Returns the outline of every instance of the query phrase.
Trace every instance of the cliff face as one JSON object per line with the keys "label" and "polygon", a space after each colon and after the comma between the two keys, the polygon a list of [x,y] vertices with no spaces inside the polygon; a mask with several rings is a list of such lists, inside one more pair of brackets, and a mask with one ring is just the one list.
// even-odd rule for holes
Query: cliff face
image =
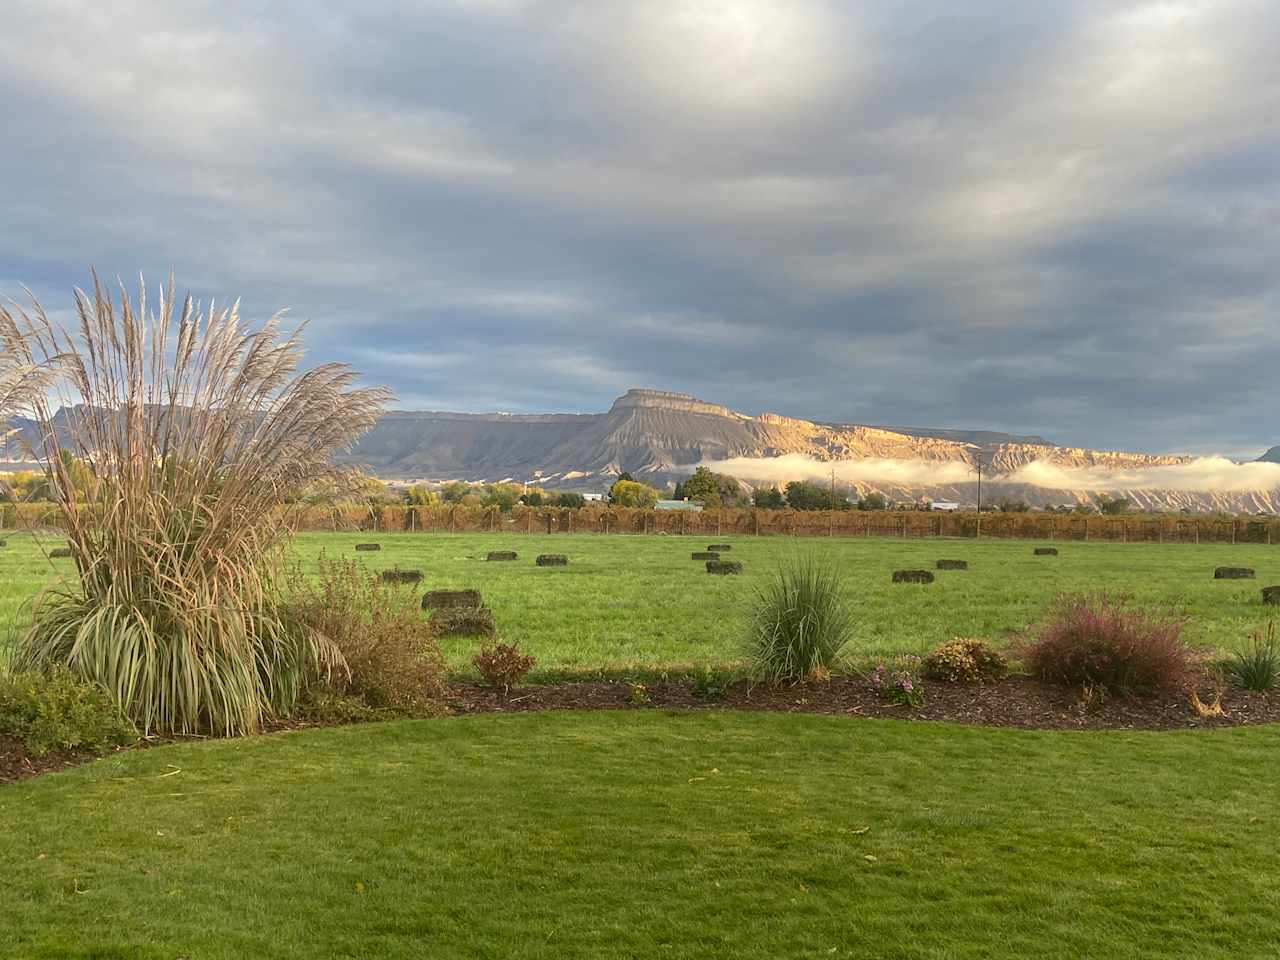
{"label": "cliff face", "polygon": [[[623,470],[662,487],[686,477],[697,464],[732,459],[758,462],[759,472],[752,477],[752,462],[732,471],[745,481],[779,480],[777,457],[794,455],[823,464],[865,460],[910,462],[913,467],[889,480],[865,480],[851,485],[857,494],[877,491],[897,500],[931,499],[976,502],[976,483],[938,483],[931,464],[946,469],[954,482],[957,464],[983,464],[984,501],[1023,500],[1035,506],[1093,501],[1097,491],[1055,489],[1009,479],[1027,465],[1129,471],[1191,462],[1191,457],[1150,455],[1057,446],[1036,438],[976,431],[909,429],[821,423],[766,412],[755,418],[685,394],[636,389],[626,392],[606,413],[525,415],[434,412],[395,412],[386,414],[348,457],[388,479],[540,481],[561,489],[603,490]],[[1144,508],[1280,512],[1280,490],[1228,493],[1116,488],[1107,492]],[[16,456],[16,442],[0,445],[0,456]],[[1280,463],[1280,447],[1259,459]],[[17,428],[31,432],[30,424],[14,423]]]}
{"label": "cliff face", "polygon": [[[984,464],[984,500],[1015,499],[1035,505],[1092,502],[1095,492],[1011,482],[1008,478],[1031,463],[1066,468],[1132,470],[1190,462],[1191,457],[1161,456],[1056,446],[1036,437],[1018,437],[988,432],[889,428],[815,422],[766,412],[754,418],[685,394],[636,389],[617,399],[607,413],[580,415],[533,415],[426,413],[389,413],[355,450],[351,458],[370,465],[380,476],[400,478],[541,481],[555,487],[602,490],[623,470],[660,486],[683,479],[696,464],[731,459],[761,460],[761,474],[753,479],[748,468],[740,471],[744,480],[763,479],[777,472],[767,469],[769,459],[790,455],[831,463],[872,459],[924,462],[920,482],[861,482],[851,485],[857,494],[877,491],[899,500],[934,499],[976,502],[976,483],[929,483],[927,464]],[[1144,508],[1280,512],[1278,491],[1237,493],[1131,490],[1108,491]]]}

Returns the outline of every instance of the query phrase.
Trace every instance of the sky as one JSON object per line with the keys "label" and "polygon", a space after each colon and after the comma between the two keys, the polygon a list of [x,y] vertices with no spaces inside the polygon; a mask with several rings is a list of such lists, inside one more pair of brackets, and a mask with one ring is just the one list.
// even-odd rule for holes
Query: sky
{"label": "sky", "polygon": [[21,299],[27,285],[52,312],[64,311],[92,267],[131,286],[173,275],[199,299],[241,297],[245,315],[261,319],[281,307],[310,323],[311,358],[344,361],[396,391],[400,409],[598,412],[631,386],[682,391],[741,410],[843,422],[1003,430],[1089,447],[1253,457],[1280,440],[1280,3],[1268,0],[1182,2],[926,0],[872,3],[795,0],[476,0],[242,3],[6,0],[0,41],[0,292]]}

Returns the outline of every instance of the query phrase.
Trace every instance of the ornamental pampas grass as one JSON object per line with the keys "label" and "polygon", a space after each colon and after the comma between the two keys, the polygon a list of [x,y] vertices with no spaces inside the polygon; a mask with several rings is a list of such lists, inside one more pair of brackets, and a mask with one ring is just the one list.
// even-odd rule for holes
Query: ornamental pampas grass
{"label": "ornamental pampas grass", "polygon": [[94,275],[91,293],[76,290],[73,330],[50,319],[35,299],[30,310],[0,308],[0,370],[11,406],[34,419],[39,437],[28,453],[45,468],[80,576],[78,585],[45,593],[38,604],[33,627],[18,641],[14,666],[31,669],[67,668],[74,676],[102,684],[143,731],[232,734],[254,732],[266,717],[289,712],[308,673],[346,668],[330,641],[283,618],[276,595],[280,550],[287,529],[281,506],[287,494],[340,473],[332,458],[370,427],[390,395],[384,388],[355,388],[355,374],[342,364],[324,364],[301,372],[301,329],[285,334],[278,314],[255,330],[241,324],[237,303],[222,307],[175,300],[172,279],[149,311],[145,284],[134,302],[122,287],[116,300]]}

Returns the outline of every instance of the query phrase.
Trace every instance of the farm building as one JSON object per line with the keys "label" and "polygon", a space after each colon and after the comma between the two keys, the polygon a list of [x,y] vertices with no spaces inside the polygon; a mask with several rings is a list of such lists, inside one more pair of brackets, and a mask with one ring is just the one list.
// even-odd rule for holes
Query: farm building
{"label": "farm building", "polygon": [[936,511],[956,511],[960,509],[960,503],[952,501],[933,501],[930,505],[930,509]]}
{"label": "farm building", "polygon": [[655,505],[655,509],[662,510],[681,510],[695,512],[701,512],[703,509],[703,504],[697,501],[687,500],[658,500]]}

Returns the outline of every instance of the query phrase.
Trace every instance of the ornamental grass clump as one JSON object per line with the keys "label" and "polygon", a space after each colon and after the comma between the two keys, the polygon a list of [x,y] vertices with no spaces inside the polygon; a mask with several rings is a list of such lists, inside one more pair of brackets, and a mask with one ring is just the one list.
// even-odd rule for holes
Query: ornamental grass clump
{"label": "ornamental grass clump", "polygon": [[1280,673],[1280,643],[1277,638],[1275,621],[1271,621],[1265,631],[1255,632],[1250,638],[1248,644],[1241,649],[1234,651],[1225,664],[1225,672],[1235,685],[1247,690],[1260,692],[1269,690],[1276,686]]}
{"label": "ornamental grass clump", "polygon": [[763,680],[776,682],[823,678],[829,674],[852,635],[853,620],[838,567],[804,554],[781,567],[758,592],[752,618],[748,653],[756,675]]}
{"label": "ornamental grass clump", "polygon": [[23,452],[43,466],[79,577],[77,583],[45,593],[37,604],[33,627],[16,643],[14,666],[44,672],[60,667],[77,679],[102,686],[142,732],[238,734],[256,731],[267,717],[290,713],[308,676],[346,668],[340,649],[321,634],[289,620],[278,598],[280,550],[288,525],[281,506],[291,493],[309,485],[344,480],[332,458],[371,426],[390,395],[382,388],[355,388],[355,374],[341,364],[324,364],[302,372],[300,331],[282,333],[280,314],[253,330],[242,324],[236,304],[219,307],[175,299],[172,279],[152,305],[143,286],[134,302],[122,287],[116,300],[94,275],[91,292],[76,290],[73,330],[49,318],[37,301],[29,311],[0,309],[1,378],[8,406],[33,420],[38,441]]}
{"label": "ornamental grass clump", "polygon": [[1180,636],[1185,621],[1128,605],[1124,600],[1103,595],[1062,597],[1026,647],[1023,658],[1030,671],[1042,680],[1117,695],[1148,694],[1184,688],[1192,670],[1192,654]]}

